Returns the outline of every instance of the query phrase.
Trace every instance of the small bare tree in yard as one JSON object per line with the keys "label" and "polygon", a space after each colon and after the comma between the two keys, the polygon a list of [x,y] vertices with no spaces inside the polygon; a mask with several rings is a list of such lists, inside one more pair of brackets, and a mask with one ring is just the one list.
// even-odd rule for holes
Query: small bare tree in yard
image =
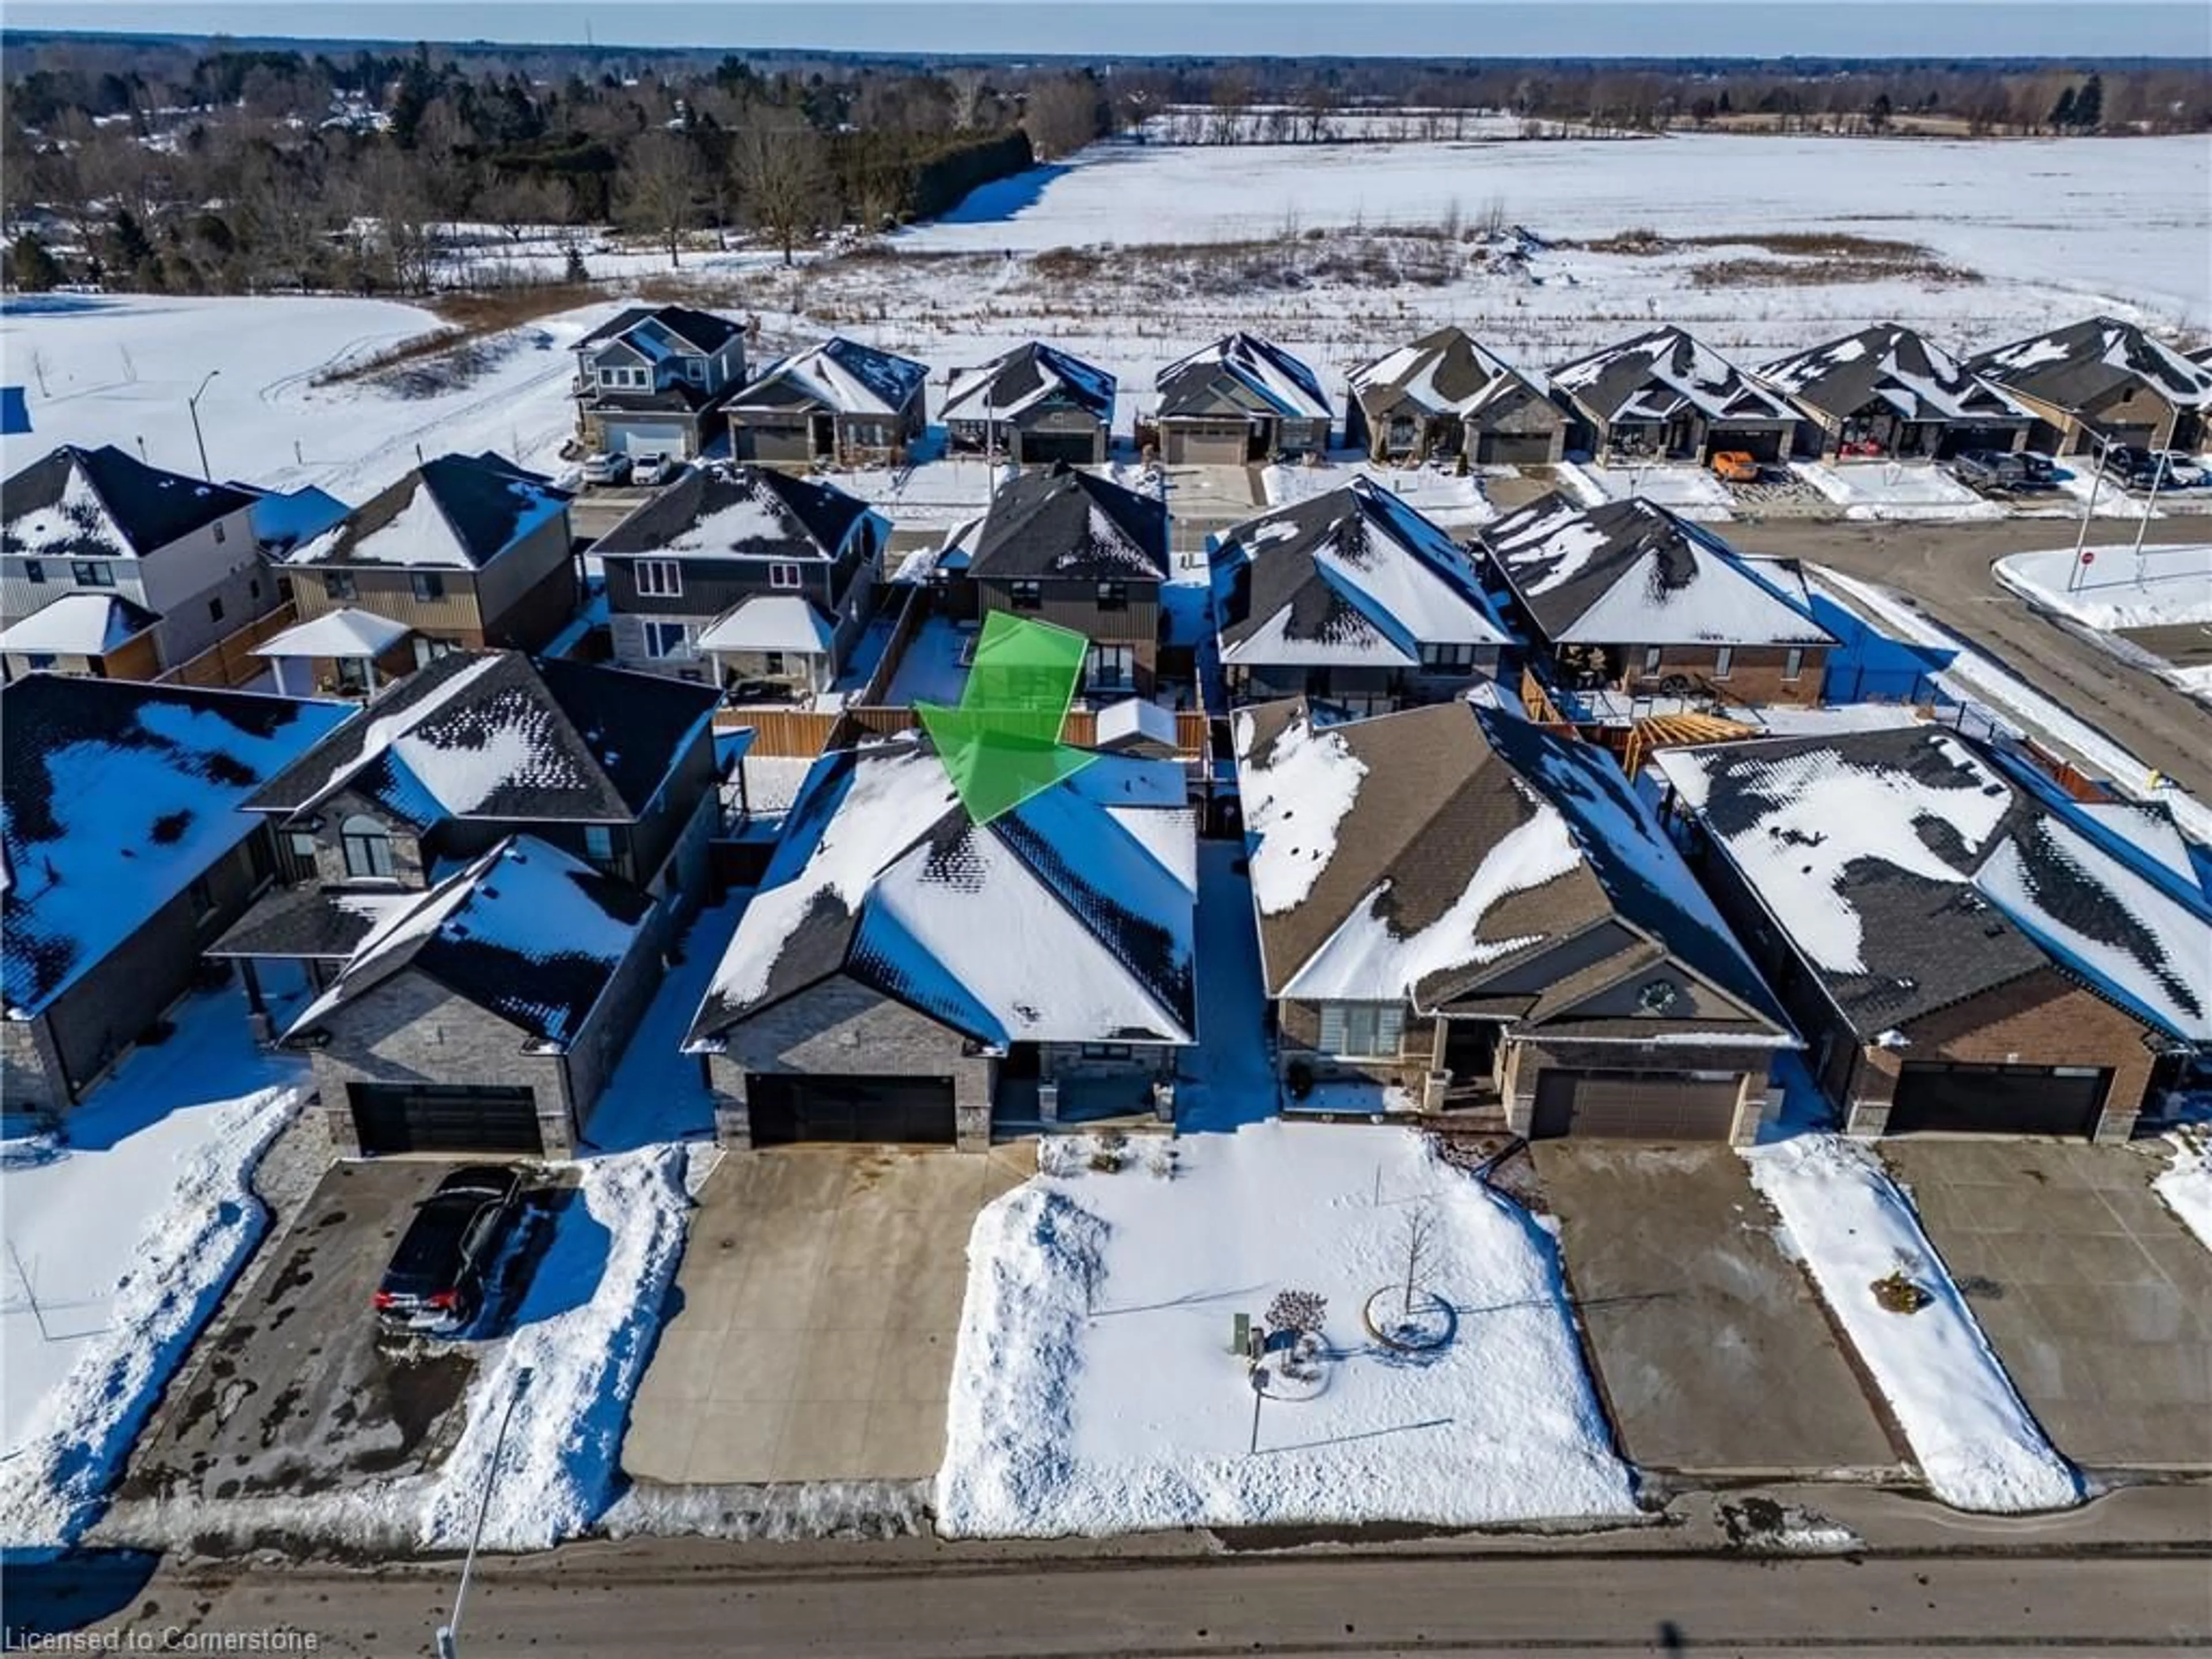
{"label": "small bare tree in yard", "polygon": [[680,235],[689,223],[703,173],[696,146],[681,133],[663,128],[642,132],[631,145],[619,173],[618,196],[637,222],[647,226],[665,240],[673,269],[680,267]]}
{"label": "small bare tree in yard", "polygon": [[1434,1275],[1438,1217],[1432,1205],[1424,1203],[1405,1212],[1401,1233],[1404,1268],[1402,1285],[1401,1319],[1411,1321],[1415,1295],[1427,1288]]}
{"label": "small bare tree in yard", "polygon": [[1268,1331],[1292,1331],[1303,1334],[1319,1334],[1325,1322],[1327,1297],[1310,1291],[1286,1289],[1275,1295],[1262,1320]]}
{"label": "small bare tree in yard", "polygon": [[820,135],[795,115],[779,114],[763,118],[737,131],[732,149],[732,167],[743,208],[753,222],[776,240],[787,265],[792,264],[798,236],[820,222],[828,208],[831,181]]}

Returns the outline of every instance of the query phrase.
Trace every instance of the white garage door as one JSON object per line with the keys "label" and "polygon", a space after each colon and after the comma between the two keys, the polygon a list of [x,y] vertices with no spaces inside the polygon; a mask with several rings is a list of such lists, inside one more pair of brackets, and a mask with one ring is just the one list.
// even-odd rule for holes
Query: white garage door
{"label": "white garage door", "polygon": [[628,423],[613,428],[610,434],[616,448],[637,459],[649,455],[682,457],[684,446],[684,428],[674,423],[655,424]]}

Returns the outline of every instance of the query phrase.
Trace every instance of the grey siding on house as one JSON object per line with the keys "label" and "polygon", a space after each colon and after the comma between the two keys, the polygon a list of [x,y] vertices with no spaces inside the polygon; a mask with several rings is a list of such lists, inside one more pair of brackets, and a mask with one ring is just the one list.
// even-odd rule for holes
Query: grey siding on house
{"label": "grey siding on house", "polygon": [[1095,581],[1041,581],[1042,608],[1023,608],[1014,605],[1006,582],[980,577],[975,580],[986,611],[995,610],[1041,619],[1080,633],[1092,641],[1156,645],[1160,627],[1159,583],[1133,580],[1127,584],[1127,606],[1111,610],[1100,607]]}
{"label": "grey siding on house", "polygon": [[566,511],[556,514],[519,543],[501,553],[475,575],[483,624],[489,636],[512,630],[531,645],[543,643],[542,638],[527,638],[536,631],[534,626],[514,620],[541,586],[550,583],[565,589],[568,598],[564,609],[573,609],[574,599],[574,568],[571,560],[571,528]]}
{"label": "grey siding on house", "polygon": [[[673,595],[646,594],[638,590],[635,566],[639,561],[659,562],[653,554],[610,557],[604,562],[610,612],[659,618],[700,617],[711,621],[748,598],[800,592],[830,609],[836,604],[837,570],[824,562],[729,558],[678,558],[680,592]],[[802,585],[795,589],[771,585],[771,566],[781,562],[799,562]]]}
{"label": "grey siding on house", "polygon": [[726,1145],[750,1146],[750,1127],[746,1091],[748,1073],[810,1073],[897,1077],[951,1077],[954,1081],[957,1142],[963,1149],[978,1150],[988,1146],[996,1060],[971,1053],[963,1035],[842,975],[835,975],[757,1012],[724,1033],[725,1050],[708,1058],[708,1078],[716,1099],[718,1133]]}

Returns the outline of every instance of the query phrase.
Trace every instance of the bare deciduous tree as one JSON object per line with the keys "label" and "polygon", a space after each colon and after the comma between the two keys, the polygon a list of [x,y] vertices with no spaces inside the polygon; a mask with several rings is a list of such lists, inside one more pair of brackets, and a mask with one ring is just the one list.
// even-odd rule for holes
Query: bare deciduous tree
{"label": "bare deciduous tree", "polygon": [[1055,158],[1071,154],[1093,141],[1100,133],[1100,94],[1097,83],[1087,75],[1072,74],[1035,82],[1028,88],[1022,124],[1040,158]]}
{"label": "bare deciduous tree", "polygon": [[695,198],[704,179],[697,147],[682,133],[661,127],[641,133],[631,143],[618,175],[618,202],[637,222],[650,228],[665,243],[673,269],[680,267],[681,235],[690,222]]}
{"label": "bare deciduous tree", "polygon": [[731,162],[742,205],[751,222],[776,240],[787,265],[792,264],[797,240],[826,217],[831,183],[821,137],[796,115],[764,113],[735,134]]}
{"label": "bare deciduous tree", "polygon": [[1425,1202],[1405,1212],[1401,1232],[1404,1263],[1401,1318],[1410,1321],[1414,1297],[1427,1287],[1434,1274],[1434,1261],[1439,1221],[1434,1206]]}

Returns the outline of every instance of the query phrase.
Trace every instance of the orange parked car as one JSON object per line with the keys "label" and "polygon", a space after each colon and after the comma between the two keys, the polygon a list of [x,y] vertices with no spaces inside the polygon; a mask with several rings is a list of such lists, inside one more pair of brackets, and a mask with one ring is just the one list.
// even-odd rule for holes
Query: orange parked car
{"label": "orange parked car", "polygon": [[1723,481],[1730,483],[1753,483],[1759,481],[1761,472],[1760,465],[1749,453],[1738,451],[1717,452],[1711,459],[1710,467]]}

